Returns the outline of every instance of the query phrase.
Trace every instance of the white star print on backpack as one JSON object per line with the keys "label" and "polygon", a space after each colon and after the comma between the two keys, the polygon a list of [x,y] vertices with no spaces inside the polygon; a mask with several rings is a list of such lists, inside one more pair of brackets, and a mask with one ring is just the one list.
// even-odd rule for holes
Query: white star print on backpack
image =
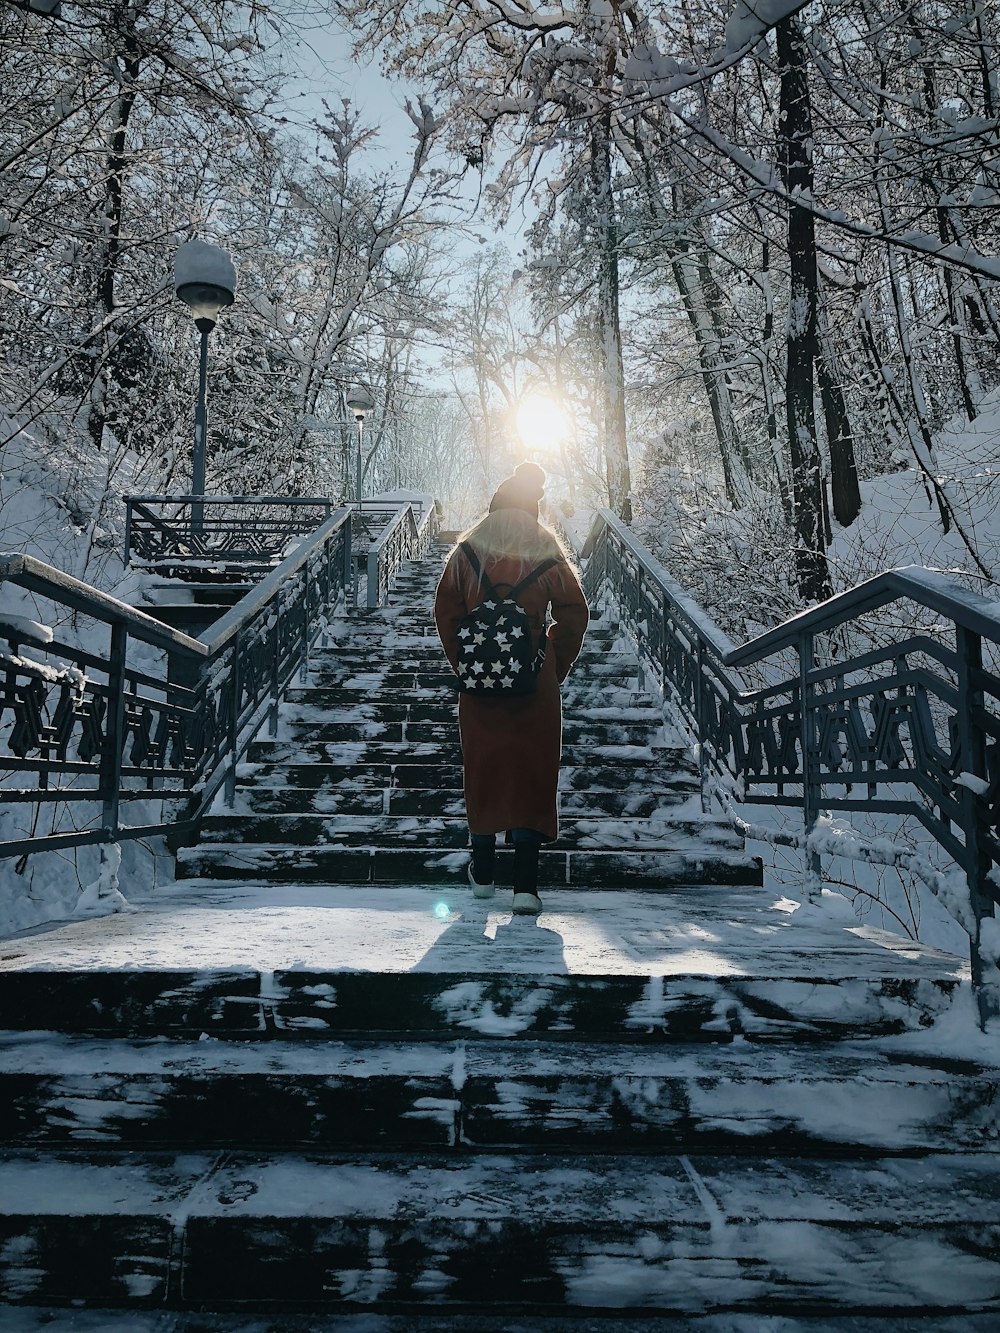
{"label": "white star print on backpack", "polygon": [[534,692],[545,651],[544,635],[537,653],[532,652],[530,624],[526,611],[515,601],[519,594],[560,561],[554,557],[546,559],[507,593],[502,595],[485,574],[475,550],[465,541],[459,546],[476,572],[487,598],[459,622],[457,671],[460,691],[486,695],[522,695]]}

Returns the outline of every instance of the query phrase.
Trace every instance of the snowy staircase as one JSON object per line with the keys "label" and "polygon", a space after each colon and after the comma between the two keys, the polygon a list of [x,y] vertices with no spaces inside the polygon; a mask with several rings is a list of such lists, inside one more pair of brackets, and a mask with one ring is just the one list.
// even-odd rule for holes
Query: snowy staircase
{"label": "snowy staircase", "polygon": [[[308,685],[290,691],[280,739],[255,742],[243,770],[236,813],[220,812],[204,820],[201,845],[179,853],[179,872],[189,876],[254,881],[453,885],[464,881],[468,852],[453,679],[433,626],[431,603],[442,563],[439,557],[408,567],[387,608],[360,613],[342,626],[342,641],[314,654]],[[637,687],[637,659],[615,647],[615,627],[595,622],[565,691],[560,842],[540,855],[540,886],[670,889],[691,883],[760,884],[760,865],[743,852],[742,841],[725,821],[702,814],[690,746],[665,727],[660,703]],[[501,854],[502,882],[508,854]]]}
{"label": "snowy staircase", "polygon": [[690,760],[636,684],[634,662],[612,651],[613,627],[597,628],[566,692],[565,837],[543,862],[545,913],[537,921],[510,917],[506,895],[477,904],[462,881],[466,856],[453,712],[426,611],[439,561],[404,577],[389,609],[362,616],[289,697],[280,740],[261,742],[242,778],[237,812],[212,816],[201,845],[181,853],[187,881],[151,894],[138,911],[0,943],[0,1299],[0,1328],[68,1327],[126,1332],[444,1333],[755,1331],[981,1333],[1000,1326],[1000,1076],[996,1058],[960,1037],[967,985],[963,961],[899,938],[848,931],[761,891],[758,867],[719,822],[701,817]]}

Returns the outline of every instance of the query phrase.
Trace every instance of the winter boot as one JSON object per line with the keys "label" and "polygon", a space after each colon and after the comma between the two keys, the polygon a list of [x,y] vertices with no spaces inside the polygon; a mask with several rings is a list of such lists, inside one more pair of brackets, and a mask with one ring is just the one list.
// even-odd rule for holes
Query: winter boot
{"label": "winter boot", "polygon": [[495,892],[495,846],[491,844],[483,847],[473,846],[471,859],[468,866],[468,878],[472,888],[474,897],[478,899],[488,899],[493,897]]}
{"label": "winter boot", "polygon": [[536,843],[515,843],[513,851],[514,861],[513,890],[513,910],[514,914],[536,915],[542,911],[542,903],[537,891],[539,848]]}

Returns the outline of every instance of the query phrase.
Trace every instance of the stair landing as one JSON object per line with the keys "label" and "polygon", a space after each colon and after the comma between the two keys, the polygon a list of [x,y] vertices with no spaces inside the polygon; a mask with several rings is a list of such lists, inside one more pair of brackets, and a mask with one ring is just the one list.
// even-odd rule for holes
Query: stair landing
{"label": "stair landing", "polygon": [[478,903],[465,883],[449,888],[226,884],[190,881],[160,890],[127,914],[38,930],[0,946],[0,997],[9,1027],[62,1029],[78,1010],[81,1024],[93,1031],[94,1005],[79,1010],[69,993],[98,998],[119,1023],[124,1005],[135,1031],[200,1023],[204,1030],[231,1034],[299,1029],[335,1033],[360,1029],[491,1037],[597,1029],[609,1034],[730,1040],[735,1035],[881,1035],[927,1025],[968,977],[968,963],[957,957],[751,887],[691,885],[653,898],[639,891],[546,890],[544,913],[537,919],[512,917],[508,891]]}
{"label": "stair landing", "polygon": [[[34,970],[216,970],[224,968],[399,972],[415,971],[509,973],[515,956],[519,972],[595,975],[807,978],[814,981],[875,978],[889,972],[899,979],[969,979],[968,961],[889,932],[845,922],[843,918],[757,888],[690,885],[653,899],[641,891],[547,890],[540,918],[518,918],[510,914],[510,891],[499,889],[494,900],[477,901],[458,876],[452,888],[244,884],[192,880],[161,888],[144,900],[133,896],[132,912],[39,928],[0,944],[0,973]],[[458,853],[464,871],[468,853]]]}

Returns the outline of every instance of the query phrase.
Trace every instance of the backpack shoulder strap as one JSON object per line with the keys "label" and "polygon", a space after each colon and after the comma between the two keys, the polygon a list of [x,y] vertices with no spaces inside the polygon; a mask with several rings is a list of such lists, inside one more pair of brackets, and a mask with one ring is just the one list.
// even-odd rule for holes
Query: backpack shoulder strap
{"label": "backpack shoulder strap", "polygon": [[492,598],[500,598],[495,587],[483,570],[482,565],[474,548],[467,542],[463,541],[459,545],[488,596]]}
{"label": "backpack shoulder strap", "polygon": [[543,561],[513,588],[507,596],[513,600],[528,587],[544,575],[549,569],[563,562],[557,557],[550,557]]}

